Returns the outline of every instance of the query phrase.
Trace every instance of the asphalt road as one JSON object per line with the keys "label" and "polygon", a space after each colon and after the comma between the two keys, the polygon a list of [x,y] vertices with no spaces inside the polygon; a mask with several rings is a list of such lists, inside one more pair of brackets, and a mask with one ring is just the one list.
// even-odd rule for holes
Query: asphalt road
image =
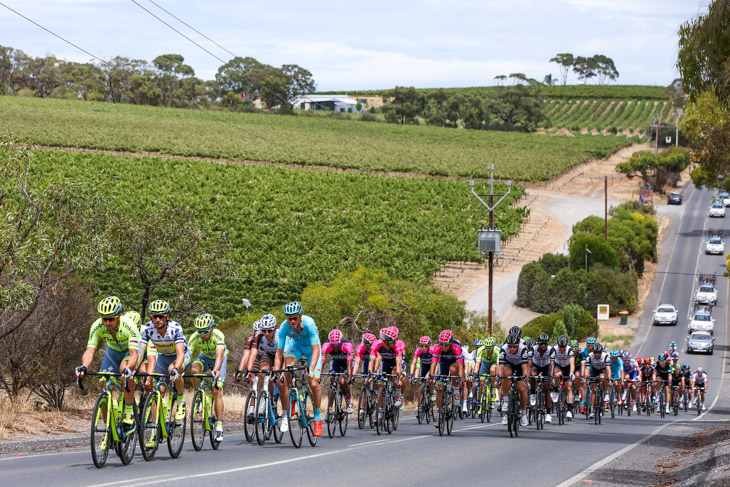
{"label": "asphalt road", "polygon": [[[303,485],[318,485],[340,478],[356,482],[388,482],[400,486],[416,485],[424,482],[494,484],[535,481],[535,472],[540,472],[540,485],[570,485],[595,471],[677,418],[668,415],[666,419],[633,415],[606,419],[598,426],[579,417],[564,426],[548,425],[540,432],[531,427],[521,429],[519,438],[511,438],[496,416],[491,424],[481,424],[476,420],[456,421],[453,436],[440,438],[432,425],[417,425],[415,419],[402,419],[400,428],[391,435],[378,436],[370,429],[360,431],[352,424],[345,438],[321,438],[316,448],[310,447],[305,439],[301,449],[295,449],[285,436],[282,445],[268,444],[264,447],[246,443],[242,435],[228,435],[218,451],[212,451],[207,444],[202,452],[195,452],[188,440],[179,460],[170,459],[163,445],[152,462],[145,462],[138,453],[130,465],[125,468],[112,452],[105,469],[94,468],[88,447],[49,454],[0,458],[0,484],[51,486],[161,485],[200,486],[208,482],[241,484],[245,482],[288,481]],[[704,255],[704,232],[709,227],[727,227],[722,219],[708,222],[707,215],[712,193],[696,190],[690,185],[684,191],[684,206],[660,209],[676,218],[667,235],[654,283],[633,350],[640,355],[658,355],[675,339],[684,352],[688,310],[699,272],[717,272],[720,297],[713,314],[716,319],[716,347],[714,356],[681,356],[694,367],[701,365],[709,372],[711,389],[707,399],[708,408],[713,407],[720,382],[726,343],[728,285],[722,276],[724,257]],[[676,327],[651,327],[651,313],[659,302],[671,302],[680,307],[680,324]],[[687,420],[690,416],[681,411],[678,420]],[[664,427],[663,434],[670,434],[671,428]],[[716,407],[726,407],[722,400]]]}

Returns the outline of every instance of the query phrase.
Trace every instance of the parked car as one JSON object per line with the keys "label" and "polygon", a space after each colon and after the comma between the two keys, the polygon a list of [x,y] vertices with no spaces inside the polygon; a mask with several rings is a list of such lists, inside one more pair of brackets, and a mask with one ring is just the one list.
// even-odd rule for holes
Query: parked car
{"label": "parked car", "polygon": [[676,307],[672,304],[660,304],[658,308],[654,312],[653,323],[654,325],[667,324],[676,325],[678,321],[678,311]]}
{"label": "parked car", "polygon": [[721,237],[715,237],[710,237],[706,245],[706,254],[717,254],[721,255],[724,254],[725,246],[724,242],[723,242]]}
{"label": "parked car", "polygon": [[725,216],[725,209],[723,203],[719,201],[714,201],[716,202],[713,202],[711,207],[709,211],[709,217],[719,217],[724,218]]}
{"label": "parked car", "polygon": [[718,195],[717,200],[721,202],[722,202],[725,207],[730,206],[730,193],[726,192],[720,192]]}
{"label": "parked car", "polygon": [[713,284],[705,283],[706,284],[701,284],[695,294],[695,301],[700,304],[705,304],[716,305],[718,297],[716,289]]}
{"label": "parked car", "polygon": [[714,351],[714,344],[715,338],[706,332],[694,332],[687,337],[687,353],[708,353],[712,355]]}
{"label": "parked car", "polygon": [[693,317],[688,326],[689,332],[691,334],[696,331],[709,332],[711,335],[714,334],[714,324],[715,320],[711,316],[710,312],[704,311],[696,311]]}
{"label": "parked car", "polygon": [[668,198],[668,204],[682,205],[682,194],[680,193],[670,193],[669,197]]}

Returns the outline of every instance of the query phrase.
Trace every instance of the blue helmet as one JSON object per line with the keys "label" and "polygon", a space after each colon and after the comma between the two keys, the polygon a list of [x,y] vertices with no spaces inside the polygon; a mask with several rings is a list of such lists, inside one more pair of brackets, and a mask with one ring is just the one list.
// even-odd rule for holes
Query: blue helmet
{"label": "blue helmet", "polygon": [[290,315],[298,315],[302,314],[303,309],[302,306],[300,302],[289,302],[291,303],[287,303],[284,307],[284,311],[285,315],[289,316]]}
{"label": "blue helmet", "polygon": [[481,339],[476,339],[474,342],[474,347],[478,347],[481,346]]}
{"label": "blue helmet", "polygon": [[610,353],[611,358],[618,358],[619,356],[619,351],[614,349],[612,349]]}
{"label": "blue helmet", "polygon": [[592,345],[596,344],[596,338],[594,337],[588,337],[586,341],[587,345]]}

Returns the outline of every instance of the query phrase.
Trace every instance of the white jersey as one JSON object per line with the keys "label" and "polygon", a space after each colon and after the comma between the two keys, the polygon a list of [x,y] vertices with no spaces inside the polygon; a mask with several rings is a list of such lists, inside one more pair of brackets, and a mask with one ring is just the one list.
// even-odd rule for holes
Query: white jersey
{"label": "white jersey", "polygon": [[555,362],[558,366],[563,367],[569,367],[574,361],[575,355],[574,351],[571,347],[567,346],[564,348],[566,349],[564,353],[560,352],[560,348],[556,346],[553,348],[554,352],[554,356]]}
{"label": "white jersey", "polygon": [[705,373],[700,374],[696,373],[695,372],[692,376],[692,380],[697,384],[701,385],[704,384],[707,379],[707,374]]}
{"label": "white jersey", "polygon": [[529,352],[529,356],[532,361],[534,366],[539,367],[544,367],[548,365],[555,360],[555,349],[549,346],[545,350],[544,354],[540,354],[539,349],[539,345],[535,345],[531,351]]}
{"label": "white jersey", "polygon": [[596,358],[594,353],[590,353],[586,360],[586,364],[591,366],[594,370],[604,370],[608,365],[610,361],[610,355],[604,351],[601,354],[600,358]]}
{"label": "white jersey", "polygon": [[528,350],[526,346],[522,343],[519,344],[517,351],[515,354],[510,353],[509,349],[506,343],[500,348],[499,363],[507,365],[513,368],[527,363],[528,359]]}
{"label": "white jersey", "polygon": [[462,346],[462,353],[464,362],[470,364],[475,364],[476,360],[476,350],[469,351],[467,347],[466,346]]}
{"label": "white jersey", "polygon": [[151,321],[147,322],[142,329],[141,334],[141,343],[146,345],[148,342],[152,342],[156,347],[158,353],[162,355],[176,355],[176,343],[184,343],[184,352],[187,353],[188,349],[187,341],[184,335],[182,327],[179,323],[173,320],[168,320],[165,334],[163,337]]}

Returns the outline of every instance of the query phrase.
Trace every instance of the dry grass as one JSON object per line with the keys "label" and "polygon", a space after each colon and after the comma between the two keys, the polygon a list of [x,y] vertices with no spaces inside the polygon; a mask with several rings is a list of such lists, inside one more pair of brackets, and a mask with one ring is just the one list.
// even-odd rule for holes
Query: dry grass
{"label": "dry grass", "polygon": [[62,411],[46,411],[38,408],[39,403],[32,397],[23,397],[12,400],[4,396],[0,401],[0,440],[11,440],[41,435],[58,436],[72,436],[87,429],[87,419],[77,410],[72,408]]}

